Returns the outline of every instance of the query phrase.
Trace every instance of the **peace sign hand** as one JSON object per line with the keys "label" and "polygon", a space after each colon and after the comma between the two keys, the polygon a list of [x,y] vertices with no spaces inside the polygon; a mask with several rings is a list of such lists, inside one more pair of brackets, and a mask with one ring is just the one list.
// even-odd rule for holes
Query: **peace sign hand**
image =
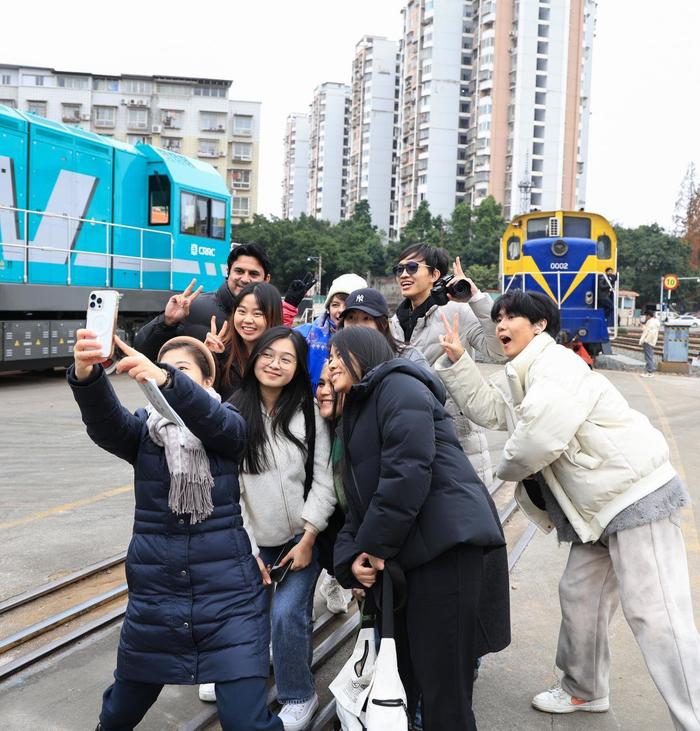
{"label": "peace sign hand", "polygon": [[161,368],[152,362],[144,355],[122,341],[118,336],[114,335],[114,341],[117,346],[126,356],[118,362],[116,369],[117,373],[122,373],[127,372],[130,377],[138,382],[143,383],[149,378],[153,379],[159,387],[165,383],[167,377],[166,372]]}
{"label": "peace sign hand", "polygon": [[228,329],[228,321],[225,321],[221,329],[217,333],[217,327],[216,316],[212,315],[211,319],[210,330],[207,334],[204,343],[211,352],[219,354],[224,353],[225,351],[224,337]]}
{"label": "peace sign hand", "polygon": [[445,335],[440,335],[440,342],[445,353],[453,364],[461,358],[465,351],[465,349],[459,337],[459,315],[455,313],[452,328],[444,312],[440,312],[441,317],[445,328]]}
{"label": "peace sign hand", "polygon": [[193,291],[197,279],[192,279],[187,288],[179,295],[174,295],[169,299],[164,312],[164,321],[167,326],[173,326],[185,319],[189,314],[191,304],[199,295],[203,289],[202,285]]}

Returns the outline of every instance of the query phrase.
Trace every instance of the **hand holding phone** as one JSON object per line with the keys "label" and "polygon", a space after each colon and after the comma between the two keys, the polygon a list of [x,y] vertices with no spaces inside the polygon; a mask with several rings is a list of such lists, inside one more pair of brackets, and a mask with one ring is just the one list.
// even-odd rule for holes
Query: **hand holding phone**
{"label": "hand holding phone", "polygon": [[283,560],[292,549],[297,545],[294,540],[290,540],[285,544],[272,565],[269,569],[269,575],[271,580],[276,583],[280,583],[285,579],[293,564],[293,559],[288,560],[286,563],[282,564]]}
{"label": "hand holding phone", "polygon": [[76,331],[76,342],[73,349],[74,355],[74,370],[76,379],[80,381],[89,377],[92,372],[93,366],[104,361],[102,344],[97,339],[97,334],[90,330],[82,328]]}
{"label": "hand holding phone", "polygon": [[95,290],[90,293],[88,303],[86,323],[86,329],[95,335],[95,339],[101,344],[103,360],[111,359],[114,351],[114,336],[117,322],[118,306],[120,295],[116,290]]}

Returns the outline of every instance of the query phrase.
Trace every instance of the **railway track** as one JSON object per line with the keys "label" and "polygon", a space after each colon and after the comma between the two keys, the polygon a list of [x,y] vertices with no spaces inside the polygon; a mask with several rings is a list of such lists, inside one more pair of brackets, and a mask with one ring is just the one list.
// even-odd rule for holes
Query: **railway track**
{"label": "railway track", "polygon": [[[612,346],[642,353],[644,349],[639,344],[639,338],[641,333],[641,329],[629,329],[626,334],[617,336],[611,343]],[[689,340],[689,356],[692,357],[700,352],[700,332],[691,330]],[[654,348],[654,355],[663,356],[664,334],[662,326],[656,346]]]}
{"label": "railway track", "polygon": [[[121,553],[0,603],[0,682],[56,655],[55,662],[61,663],[60,651],[80,641],[87,641],[99,630],[122,621],[126,609],[127,593],[124,571],[125,553]],[[514,484],[498,481],[491,486],[490,491],[497,506],[508,544],[509,571],[513,568],[534,535],[536,527],[528,522],[513,499]],[[359,624],[359,614],[355,606],[348,615],[322,614],[314,624],[313,670],[316,674],[331,660],[353,635]],[[216,706],[195,704],[192,718],[181,721],[177,731],[203,731],[218,728]],[[335,703],[327,697],[312,727],[312,731],[326,731],[335,716]],[[272,706],[276,703],[277,694],[274,682],[270,688],[268,700]]]}

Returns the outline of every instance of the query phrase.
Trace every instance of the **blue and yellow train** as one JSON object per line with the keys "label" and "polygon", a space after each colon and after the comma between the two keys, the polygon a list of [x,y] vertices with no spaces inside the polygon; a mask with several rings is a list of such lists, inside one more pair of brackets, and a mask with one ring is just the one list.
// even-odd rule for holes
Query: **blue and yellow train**
{"label": "blue and yellow train", "polygon": [[616,278],[608,276],[617,270],[617,241],[613,227],[603,216],[583,211],[561,211],[543,212],[538,211],[514,217],[501,239],[500,264],[501,292],[516,289],[545,293],[555,301],[560,309],[562,328],[570,340],[575,337],[595,356],[609,341],[609,322],[601,302],[606,291],[614,290],[612,322],[616,322]]}
{"label": "blue and yellow train", "polygon": [[0,329],[2,333],[0,371],[62,365],[71,351],[75,328],[84,316],[89,290],[97,288],[114,288],[122,292],[119,325],[128,332],[162,308],[173,291],[180,291],[195,277],[207,292],[220,284],[230,246],[230,195],[222,178],[212,165],[143,143],[135,146],[0,105]]}

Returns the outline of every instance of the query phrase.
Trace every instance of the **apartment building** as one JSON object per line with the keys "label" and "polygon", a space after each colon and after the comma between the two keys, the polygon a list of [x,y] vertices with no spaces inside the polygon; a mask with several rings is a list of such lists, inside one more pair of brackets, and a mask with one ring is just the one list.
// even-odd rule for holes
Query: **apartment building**
{"label": "apartment building", "polygon": [[507,3],[482,0],[473,6],[474,54],[478,72],[472,80],[474,114],[468,137],[466,193],[469,200],[476,205],[489,193],[503,204],[506,218],[532,208],[544,209],[577,209],[585,206],[592,47],[595,25],[596,3],[592,0],[519,0]]}
{"label": "apartment building", "polygon": [[56,121],[135,144],[143,142],[209,162],[217,169],[232,190],[234,222],[246,219],[256,213],[259,147],[260,103],[228,100],[231,80],[178,77],[122,75],[109,76],[80,72],[66,72],[44,67],[25,67],[0,64],[0,103]]}
{"label": "apartment building", "polygon": [[382,37],[364,36],[357,45],[352,70],[352,93],[350,119],[350,152],[347,213],[351,216],[357,201],[368,200],[373,224],[390,237],[394,239],[397,233],[395,215],[396,153],[398,133],[398,99],[399,95],[398,76],[398,43]]}
{"label": "apartment building", "polygon": [[400,47],[400,76],[397,205],[399,230],[408,223],[423,200],[427,200],[434,215],[450,216],[457,201],[463,199],[467,134],[470,122],[471,102],[468,87],[472,72],[472,29],[471,22],[472,2],[465,0],[408,0],[402,11],[403,31]]}
{"label": "apartment building", "polygon": [[284,161],[282,207],[282,217],[286,219],[294,219],[305,213],[307,208],[307,192],[309,175],[310,133],[310,120],[308,114],[294,113],[287,116],[284,141]]}
{"label": "apartment building", "polygon": [[399,230],[410,220],[421,201],[428,200],[433,214],[447,217],[461,200],[477,206],[488,194],[503,204],[506,218],[532,207],[546,209],[585,207],[592,45],[595,27],[596,1],[585,0],[408,0],[403,10],[403,34],[400,47],[400,77],[397,200]]}
{"label": "apartment building", "polygon": [[335,223],[346,217],[347,207],[347,183],[349,159],[349,121],[351,98],[350,86],[340,83],[328,82],[320,85],[315,89],[310,111],[309,168],[307,211],[309,215]]}

